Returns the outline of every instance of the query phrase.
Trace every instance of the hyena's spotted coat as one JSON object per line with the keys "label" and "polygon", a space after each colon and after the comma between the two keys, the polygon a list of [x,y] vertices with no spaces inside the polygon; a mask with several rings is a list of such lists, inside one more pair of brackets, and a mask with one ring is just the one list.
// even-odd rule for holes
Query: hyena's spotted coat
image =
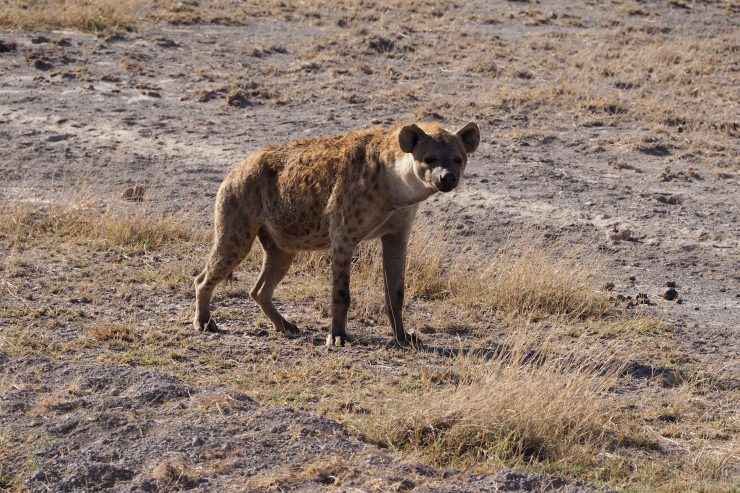
{"label": "hyena's spotted coat", "polygon": [[297,327],[280,315],[272,301],[274,289],[286,274],[298,250],[330,249],[333,275],[332,310],[332,327],[327,339],[327,346],[344,345],[347,313],[350,302],[350,267],[353,251],[360,241],[377,238],[382,242],[386,308],[395,337],[400,343],[419,342],[416,333],[404,331],[402,317],[407,242],[418,204],[436,191],[447,192],[455,188],[465,169],[468,155],[476,150],[480,137],[477,125],[471,122],[454,134],[435,124],[410,125],[391,129],[371,129],[338,136],[269,147],[255,154],[232,170],[221,185],[216,198],[214,243],[205,268],[195,279],[196,297],[195,328],[201,330],[219,330],[210,313],[210,303],[214,287],[226,278],[245,257],[257,237],[264,251],[262,271],[250,294],[277,330],[289,335],[298,333]]}

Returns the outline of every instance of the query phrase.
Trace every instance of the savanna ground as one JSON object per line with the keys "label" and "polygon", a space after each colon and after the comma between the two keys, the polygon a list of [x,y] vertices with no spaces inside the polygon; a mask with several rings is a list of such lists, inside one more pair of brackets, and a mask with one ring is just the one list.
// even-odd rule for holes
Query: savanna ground
{"label": "savanna ground", "polygon": [[[740,225],[738,221],[738,6],[731,2],[345,2],[147,2],[142,0],[67,2],[49,0],[0,3],[0,169],[3,179],[0,225],[0,367],[0,488],[10,490],[130,489],[147,491],[197,487],[237,491],[319,489],[473,491],[496,487],[527,490],[568,486],[541,473],[627,491],[739,491]],[[436,119],[453,129],[475,119],[484,137],[460,190],[430,199],[421,209],[409,264],[406,321],[422,333],[425,348],[411,350],[392,345],[383,309],[377,245],[360,248],[354,268],[350,328],[356,343],[329,353],[322,345],[328,324],[329,258],[319,253],[302,256],[277,292],[278,307],[304,330],[299,339],[278,337],[247,294],[260,266],[258,247],[237,272],[235,282],[217,291],[214,314],[228,333],[208,336],[192,332],[192,276],[201,269],[208,249],[213,197],[229,166],[266,144],[420,119]],[[479,483],[505,469],[532,474],[518,483]],[[663,299],[672,284],[678,297]]]}

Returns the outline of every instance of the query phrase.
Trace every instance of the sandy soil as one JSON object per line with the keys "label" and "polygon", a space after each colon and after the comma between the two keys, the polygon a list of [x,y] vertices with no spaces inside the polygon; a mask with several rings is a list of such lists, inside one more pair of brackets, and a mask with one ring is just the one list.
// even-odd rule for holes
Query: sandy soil
{"label": "sandy soil", "polygon": [[[656,124],[638,116],[640,97],[625,98],[625,109],[600,106],[599,101],[572,107],[558,96],[558,87],[569,84],[528,59],[570,64],[572,53],[587,53],[591,42],[596,60],[606,41],[635,33],[678,44],[686,30],[699,31],[701,39],[726,39],[739,26],[730,6],[679,2],[639,4],[644,12],[610,11],[603,6],[563,3],[548,5],[470,2],[455,6],[425,7],[406,17],[380,9],[349,15],[346,10],[276,11],[273,16],[247,17],[235,25],[147,25],[132,33],[96,35],[70,31],[0,32],[0,198],[48,201],[89,188],[116,199],[130,187],[145,186],[148,200],[157,207],[195,214],[209,230],[214,194],[229,167],[263,145],[427,118],[437,119],[454,129],[473,119],[481,128],[482,144],[470,163],[464,184],[453,193],[431,198],[422,208],[421,216],[454,223],[461,242],[472,242],[484,251],[497,247],[510,232],[533,227],[554,238],[569,238],[604,254],[608,266],[604,284],[612,283],[614,296],[625,296],[624,310],[649,310],[670,321],[681,347],[706,364],[737,369],[740,346],[740,179],[736,97],[716,113],[729,124],[701,126],[687,137],[680,125]],[[737,50],[715,61],[727,71],[713,75],[712,87],[737,88]],[[610,90],[637,91],[616,75],[605,75],[603,83]],[[355,458],[368,454],[366,444],[344,437]],[[663,299],[669,282],[675,283],[678,299]],[[479,491],[485,487],[448,487],[431,491]],[[632,306],[638,293],[647,293],[649,306]],[[82,484],[60,482],[60,491],[72,491]],[[512,87],[533,89],[529,97],[512,93]],[[42,479],[35,478],[28,487],[42,492]],[[572,67],[573,81],[578,84],[583,70]],[[248,402],[240,412],[253,412],[258,404]],[[130,480],[133,473],[110,472]],[[691,105],[686,110],[702,117]]]}

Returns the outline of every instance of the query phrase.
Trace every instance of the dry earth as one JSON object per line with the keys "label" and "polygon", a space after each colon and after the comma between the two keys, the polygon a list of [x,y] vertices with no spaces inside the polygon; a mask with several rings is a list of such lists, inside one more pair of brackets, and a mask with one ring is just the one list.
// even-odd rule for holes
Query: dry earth
{"label": "dry earth", "polygon": [[[331,8],[319,2],[205,6],[189,1],[149,13],[132,31],[109,26],[97,33],[50,27],[35,32],[8,23],[0,35],[0,165],[3,212],[0,320],[0,424],[0,488],[37,491],[210,489],[214,490],[317,490],[333,484],[343,490],[488,491],[590,490],[549,476],[532,474],[540,470],[630,491],[738,491],[740,308],[740,170],[738,138],[738,8],[734,3],[473,2],[413,2],[400,6],[374,2]],[[620,317],[654,317],[668,327],[643,345],[643,334],[610,334],[639,345],[618,388],[656,437],[620,458],[620,467],[601,473],[603,459],[582,466],[514,464],[526,476],[461,462],[428,467],[429,455],[386,447],[375,437],[367,442],[356,420],[368,412],[362,386],[384,382],[414,391],[413,381],[448,365],[457,348],[489,349],[502,340],[516,317],[488,313],[458,320],[458,308],[431,307],[445,302],[412,299],[409,316],[434,350],[414,353],[387,345],[388,328],[376,313],[357,315],[349,323],[359,342],[342,353],[325,354],[319,345],[328,322],[324,292],[313,288],[311,273],[300,270],[277,292],[283,308],[305,329],[304,337],[289,342],[267,332],[268,324],[245,294],[257,268],[252,261],[216,299],[216,314],[230,333],[213,337],[189,334],[191,299],[189,278],[205,257],[215,192],[229,167],[263,145],[419,119],[438,119],[451,128],[475,119],[484,137],[459,191],[431,198],[421,211],[421,223],[442,225],[452,252],[492,254],[521,230],[537,230],[547,243],[558,240],[604,260],[595,287],[610,291]],[[23,235],[17,232],[57,205],[68,213],[113,211],[129,217],[146,208],[185,218],[196,228],[175,239],[120,245],[82,230]],[[655,410],[682,399],[670,393],[688,381],[700,387],[672,417]],[[692,464],[693,472],[717,449],[724,451],[714,473],[692,472],[648,463]],[[668,283],[675,283],[677,299],[664,299]],[[18,221],[17,208],[41,210]],[[488,473],[479,477],[458,468]]]}

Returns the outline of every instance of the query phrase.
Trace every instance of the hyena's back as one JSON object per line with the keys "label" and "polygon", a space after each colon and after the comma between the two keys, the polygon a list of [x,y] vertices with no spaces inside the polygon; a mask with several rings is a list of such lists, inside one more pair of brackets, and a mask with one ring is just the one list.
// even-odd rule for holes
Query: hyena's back
{"label": "hyena's back", "polygon": [[367,194],[376,184],[381,165],[367,153],[373,153],[373,141],[380,141],[383,134],[381,129],[353,133],[340,136],[271,146],[253,155],[230,172],[219,191],[216,216],[235,215],[239,217],[223,217],[225,227],[242,221],[258,223],[282,249],[293,251],[329,248],[330,244],[331,217],[340,205],[351,208],[353,196]]}

